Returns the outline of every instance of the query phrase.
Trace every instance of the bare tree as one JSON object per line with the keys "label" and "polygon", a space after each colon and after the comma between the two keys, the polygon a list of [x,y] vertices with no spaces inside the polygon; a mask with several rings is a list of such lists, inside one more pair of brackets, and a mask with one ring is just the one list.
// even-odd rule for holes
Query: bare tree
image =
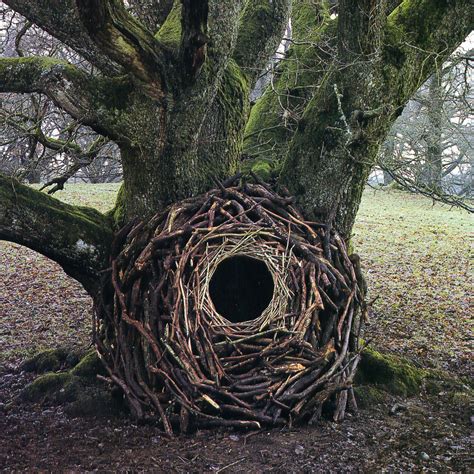
{"label": "bare tree", "polygon": [[[120,160],[119,150],[115,145],[106,147],[108,141],[98,135],[89,127],[85,127],[66,113],[44,94],[23,94],[11,93],[3,95],[0,113],[0,169],[30,183],[45,182],[51,193],[63,188],[65,182],[85,167],[91,166],[94,160],[99,159],[95,166],[96,176],[100,176],[99,163],[116,168]],[[94,73],[94,68],[76,53],[30,22],[6,7],[2,7],[2,49],[5,57],[20,58],[37,55],[60,58],[74,64],[90,73]]]}
{"label": "bare tree", "polygon": [[413,192],[419,192],[438,200],[472,209],[468,202],[455,196],[471,198],[473,190],[472,173],[472,165],[474,154],[474,117],[472,104],[474,100],[472,92],[474,51],[459,50],[447,62],[440,66],[409,102],[391,129],[379,158],[379,163],[386,176]]}

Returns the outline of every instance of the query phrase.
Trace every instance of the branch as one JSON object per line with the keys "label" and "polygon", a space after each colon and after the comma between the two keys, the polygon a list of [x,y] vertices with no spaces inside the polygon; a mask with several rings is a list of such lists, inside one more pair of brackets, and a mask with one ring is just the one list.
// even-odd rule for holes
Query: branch
{"label": "branch", "polygon": [[334,38],[337,21],[332,19],[326,2],[309,2],[305,0],[295,0],[291,14],[292,26],[292,44],[287,53],[285,60],[279,61],[277,74],[270,74],[271,81],[264,94],[252,108],[245,132],[244,151],[254,159],[262,157],[266,161],[278,163],[285,157],[288,146],[304,110],[314,93],[327,78],[326,72],[336,53],[334,46]]}
{"label": "branch", "polygon": [[431,0],[415,1],[405,0],[389,15],[385,34],[384,59],[392,70],[386,74],[388,84],[392,91],[400,97],[400,104],[404,104],[427,79],[449,56],[465,39],[470,32],[474,21],[474,11],[470,0],[455,0],[447,1]]}
{"label": "branch", "polygon": [[117,75],[120,71],[120,67],[109,58],[103,54],[90,38],[80,19],[75,0],[4,0],[4,3],[17,12],[66,45],[70,47],[80,55],[102,71],[108,75]]}
{"label": "branch", "polygon": [[270,2],[268,0],[248,1],[241,18],[239,31],[236,46],[234,51],[233,58],[248,76],[252,85],[257,80],[258,76],[268,63],[272,56],[276,51],[281,40],[288,22],[291,4],[291,0],[277,0]]}
{"label": "branch", "polygon": [[340,57],[345,59],[354,58],[362,54],[367,55],[377,50],[380,45],[382,34],[386,21],[388,5],[386,1],[360,0],[340,0],[338,9],[339,13],[338,22],[338,40]]}
{"label": "branch", "polygon": [[421,182],[414,178],[402,173],[397,172],[394,168],[389,167],[379,161],[378,166],[384,171],[390,174],[393,180],[401,186],[405,190],[415,194],[420,194],[433,200],[439,202],[466,210],[470,213],[474,213],[474,208],[472,205],[472,201],[468,199],[464,199],[445,192],[440,188],[436,189],[433,187]]}
{"label": "branch", "polygon": [[149,86],[148,92],[153,98],[162,99],[166,88],[165,83],[166,60],[160,44],[149,31],[144,28],[140,23],[127,12],[121,0],[76,0],[77,7],[81,21],[97,47],[106,55],[129,71]]}
{"label": "branch", "polygon": [[[121,79],[110,79],[92,76],[64,61],[45,57],[27,57],[25,58],[0,58],[0,92],[31,93],[42,93],[49,97],[56,105],[68,113],[82,124],[88,125],[97,132],[110,138],[119,141],[124,139],[123,131],[117,130],[116,120],[107,113],[110,106],[110,97],[113,91],[122,84]],[[119,95],[124,102],[123,106],[126,106],[126,90]],[[120,110],[120,103],[116,102],[114,106],[116,112]]]}
{"label": "branch", "polygon": [[36,251],[59,263],[68,274],[82,283],[90,295],[96,291],[100,273],[108,264],[108,257],[113,234],[111,224],[103,214],[91,208],[71,206],[21,184],[13,179],[0,175],[0,239],[18,243]]}
{"label": "branch", "polygon": [[[83,152],[81,148],[81,153],[73,153],[72,155],[74,163],[69,167],[60,175],[50,180],[43,185],[40,190],[41,191],[50,186],[54,186],[48,190],[48,194],[53,194],[59,190],[64,189],[64,184],[81,169],[91,164],[98,156],[102,148],[108,141],[103,137],[99,137],[90,146],[87,151]],[[63,143],[68,146],[68,141]]]}

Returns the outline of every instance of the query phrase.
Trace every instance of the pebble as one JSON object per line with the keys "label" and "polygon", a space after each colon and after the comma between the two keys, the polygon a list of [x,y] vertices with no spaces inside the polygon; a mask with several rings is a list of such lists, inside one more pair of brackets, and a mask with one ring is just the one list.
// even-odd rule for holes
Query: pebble
{"label": "pebble", "polygon": [[408,411],[408,407],[406,405],[398,403],[395,403],[390,409],[390,415],[395,415],[401,413],[399,412],[404,412]]}
{"label": "pebble", "polygon": [[420,455],[420,459],[423,461],[427,461],[431,458],[430,457],[426,452],[421,452]]}
{"label": "pebble", "polygon": [[300,455],[304,453],[304,447],[301,445],[297,445],[295,448],[295,454]]}

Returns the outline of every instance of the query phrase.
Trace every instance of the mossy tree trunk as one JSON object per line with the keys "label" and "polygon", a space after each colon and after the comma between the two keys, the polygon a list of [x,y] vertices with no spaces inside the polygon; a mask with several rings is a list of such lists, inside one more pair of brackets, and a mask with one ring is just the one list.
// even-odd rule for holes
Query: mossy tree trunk
{"label": "mossy tree trunk", "polygon": [[[296,196],[309,217],[327,220],[349,238],[362,190],[388,128],[416,89],[466,36],[472,23],[472,8],[468,0],[430,0],[394,2],[366,0],[342,0],[334,11],[325,0],[227,0],[175,1],[172,8],[169,1],[146,23],[161,25],[158,31],[151,31],[128,12],[121,0],[4,0],[6,4],[77,52],[101,73],[93,75],[67,61],[42,57],[0,58],[0,92],[44,93],[76,120],[117,143],[121,151],[125,179],[113,213],[107,216],[77,208],[64,206],[10,180],[1,179],[0,238],[20,242],[60,262],[64,268],[94,292],[91,282],[107,265],[107,250],[113,230],[132,217],[146,217],[169,203],[206,190],[211,186],[213,177],[222,178],[239,170],[241,152],[256,161],[254,169],[273,169]],[[293,40],[289,53],[271,87],[249,113],[249,94],[264,66],[277,47],[287,24],[291,3]],[[98,251],[85,255],[83,243]],[[74,228],[72,238],[59,229]],[[100,232],[89,232],[91,226],[99,226]]]}
{"label": "mossy tree trunk", "polygon": [[[282,65],[274,82],[274,90],[268,90],[254,107],[247,126],[244,148],[255,170],[262,169],[262,160],[296,196],[310,218],[331,222],[346,238],[350,237],[364,186],[376,160],[377,155],[388,131],[410,97],[466,36],[472,23],[472,7],[465,1],[442,2],[432,1],[375,2],[371,0],[340,1],[337,15],[331,15],[328,2],[295,1],[293,30],[295,39],[288,61]],[[449,48],[445,45],[456,37]]]}

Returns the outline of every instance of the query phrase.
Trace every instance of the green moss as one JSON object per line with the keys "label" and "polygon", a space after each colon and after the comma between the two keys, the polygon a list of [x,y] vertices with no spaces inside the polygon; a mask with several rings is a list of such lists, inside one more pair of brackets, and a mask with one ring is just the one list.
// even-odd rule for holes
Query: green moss
{"label": "green moss", "polygon": [[39,86],[38,81],[46,74],[51,73],[55,69],[62,72],[66,71],[70,74],[75,74],[77,71],[75,67],[64,61],[55,58],[45,57],[36,57],[31,57],[0,58],[0,83],[9,84],[8,91],[27,92],[32,92],[37,90]]}
{"label": "green moss", "polygon": [[177,1],[168,15],[165,21],[155,36],[161,43],[167,46],[172,48],[176,48],[179,46],[181,38],[181,2]]}
{"label": "green moss", "polygon": [[423,45],[427,48],[433,35],[437,30],[432,26],[441,24],[447,7],[446,2],[437,0],[417,0],[416,2],[412,0],[405,0],[389,15],[389,27],[396,29],[400,40],[403,36],[405,43]]}
{"label": "green moss", "polygon": [[21,364],[21,370],[40,373],[49,371],[53,372],[63,368],[71,367],[78,363],[81,355],[79,351],[66,348],[57,348],[43,351],[31,357]]}
{"label": "green moss", "polygon": [[358,406],[363,409],[372,407],[385,402],[387,398],[387,393],[380,389],[374,386],[370,385],[364,385],[360,386],[355,386],[354,390]]}
{"label": "green moss", "polygon": [[373,385],[395,395],[407,396],[411,396],[420,392],[424,381],[428,374],[426,370],[420,369],[413,366],[410,362],[405,359],[391,355],[384,355],[372,349],[367,349],[363,352],[355,382],[358,385]]}
{"label": "green moss", "polygon": [[87,380],[83,380],[81,377],[73,375],[71,372],[68,372],[69,377],[65,380],[60,389],[55,391],[55,392],[51,397],[51,401],[62,403],[72,402],[83,396],[83,394],[87,392]]}
{"label": "green moss", "polygon": [[294,37],[301,40],[302,44],[293,44],[286,55],[288,60],[280,63],[277,70],[277,75],[273,82],[273,88],[267,88],[264,94],[258,100],[253,107],[245,129],[244,152],[255,160],[259,160],[263,157],[279,166],[286,154],[287,146],[302,118],[305,108],[326,76],[315,72],[326,70],[329,59],[317,48],[310,46],[310,42],[319,42],[323,37],[330,38],[335,34],[336,22],[329,18],[324,7],[315,5],[313,1],[300,1],[295,7],[292,17],[297,19],[293,32]]}
{"label": "green moss", "polygon": [[240,132],[246,120],[248,112],[249,83],[239,67],[234,60],[229,60],[228,64],[218,89],[216,100],[221,107],[223,115],[228,125],[228,129],[231,133]]}
{"label": "green moss", "polygon": [[125,185],[122,183],[117,194],[116,200],[113,209],[109,211],[106,215],[113,220],[114,226],[115,228],[119,228],[125,224],[126,218],[126,212],[125,189]]}
{"label": "green moss", "polygon": [[58,391],[68,382],[70,382],[72,375],[66,372],[64,373],[49,373],[41,376],[25,387],[21,394],[21,398],[28,401],[36,402],[40,401],[49,395]]}
{"label": "green moss", "polygon": [[97,354],[95,350],[93,350],[83,357],[80,361],[70,372],[73,375],[86,378],[94,378],[95,380],[97,374],[105,375],[104,367]]}
{"label": "green moss", "polygon": [[[241,150],[243,129],[248,116],[250,87],[246,77],[234,60],[230,59],[219,84],[215,100],[210,111],[211,117],[205,127],[209,127],[209,131],[205,130],[204,135],[208,134],[214,136],[215,144],[205,144],[199,152],[200,168],[204,177],[215,176],[222,178],[227,177],[235,173],[238,169]],[[208,157],[223,155],[222,159],[216,160]],[[208,181],[209,187],[213,183]]]}
{"label": "green moss", "polygon": [[234,51],[233,57],[237,64],[241,66],[252,83],[254,81],[262,69],[266,66],[269,57],[273,54],[279,43],[283,32],[288,20],[290,2],[287,0],[276,0],[272,1],[264,0],[247,1],[240,18],[239,32],[236,47]]}
{"label": "green moss", "polygon": [[347,244],[347,252],[349,256],[350,256],[356,252],[354,241],[353,239],[350,239]]}
{"label": "green moss", "polygon": [[[112,228],[108,218],[95,209],[66,204],[46,194],[24,185],[13,179],[0,175],[0,227],[6,238],[37,251],[60,263],[68,271],[74,272],[77,268],[83,273],[88,272],[87,263],[94,264],[101,261],[106,262],[112,238]],[[3,232],[3,228],[9,229]]]}
{"label": "green moss", "polygon": [[251,169],[253,173],[254,173],[258,176],[265,181],[269,180],[271,176],[272,169],[271,165],[267,162],[263,161],[259,161],[253,165]]}
{"label": "green moss", "polygon": [[296,41],[313,41],[318,39],[319,35],[319,29],[321,25],[325,25],[331,21],[329,6],[329,2],[325,0],[294,0],[292,14],[292,27],[293,39]]}
{"label": "green moss", "polygon": [[442,64],[456,46],[462,42],[472,29],[473,15],[473,10],[468,1],[462,2],[449,2],[438,0],[404,0],[388,17],[384,36],[383,55],[383,76],[395,104],[402,106],[437,68]]}
{"label": "green moss", "polygon": [[48,350],[35,355],[27,360],[21,365],[21,369],[29,372],[33,371],[37,372],[56,371],[60,369],[63,358],[63,353],[62,349],[51,349],[53,350]]}
{"label": "green moss", "polygon": [[[97,380],[97,374],[104,374],[105,370],[95,351],[91,351],[78,362],[73,369],[67,372],[45,374],[37,378],[24,389],[20,396],[23,400],[31,402],[44,402],[63,405],[66,412],[73,416],[101,416],[121,413],[125,409],[121,392],[110,390],[104,383]],[[45,361],[48,356],[52,357],[58,355],[58,350],[42,353]]]}

